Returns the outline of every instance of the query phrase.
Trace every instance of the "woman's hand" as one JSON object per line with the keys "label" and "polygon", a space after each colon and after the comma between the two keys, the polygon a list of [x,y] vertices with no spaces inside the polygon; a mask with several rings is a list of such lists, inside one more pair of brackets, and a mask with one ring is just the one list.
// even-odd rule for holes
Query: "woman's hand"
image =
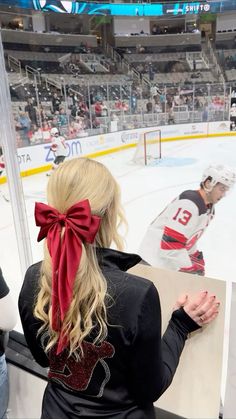
{"label": "woman's hand", "polygon": [[189,316],[200,326],[202,326],[210,323],[218,316],[220,303],[217,299],[215,295],[211,295],[206,291],[203,292],[199,292],[194,295],[189,295],[185,294],[179,297],[175,305],[174,310],[178,309],[182,307]]}

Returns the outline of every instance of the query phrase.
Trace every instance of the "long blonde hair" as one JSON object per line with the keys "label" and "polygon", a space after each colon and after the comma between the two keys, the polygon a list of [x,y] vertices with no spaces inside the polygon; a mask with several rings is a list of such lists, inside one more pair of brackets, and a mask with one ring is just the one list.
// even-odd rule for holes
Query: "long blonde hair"
{"label": "long blonde hair", "polygon": [[[73,292],[73,298],[62,325],[62,331],[68,335],[70,354],[75,353],[83,354],[82,343],[95,327],[95,334],[94,343],[101,343],[107,335],[107,316],[106,307],[107,285],[98,265],[95,246],[109,248],[113,241],[117,248],[121,250],[124,242],[118,232],[119,223],[126,223],[120,201],[120,190],[118,184],[105,166],[93,160],[85,158],[78,158],[64,162],[59,166],[50,178],[47,190],[48,204],[56,209],[61,213],[65,213],[70,207],[81,200],[88,199],[90,203],[92,214],[101,217],[101,224],[95,240],[95,245],[82,244],[82,254],[79,268],[76,275]],[[51,259],[45,240],[44,251],[44,258],[41,269],[40,287],[35,306],[34,315],[44,323],[39,332],[45,331],[45,350],[49,351],[58,341],[59,333],[52,329],[51,306],[52,278],[52,266]]]}

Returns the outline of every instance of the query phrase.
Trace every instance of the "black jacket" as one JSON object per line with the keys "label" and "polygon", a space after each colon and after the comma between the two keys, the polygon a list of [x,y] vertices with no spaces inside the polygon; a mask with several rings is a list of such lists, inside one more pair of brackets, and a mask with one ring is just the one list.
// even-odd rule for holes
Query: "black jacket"
{"label": "black jacket", "polygon": [[98,254],[98,260],[108,285],[108,293],[111,298],[107,309],[109,326],[107,339],[99,346],[95,346],[89,338],[84,344],[84,358],[79,362],[73,356],[68,357],[67,349],[57,357],[53,349],[47,358],[42,347],[40,338],[37,333],[41,324],[33,315],[33,307],[39,284],[40,268],[41,262],[31,266],[27,271],[19,299],[19,307],[21,319],[26,339],[30,349],[37,362],[44,367],[49,367],[49,383],[46,389],[43,402],[42,419],[50,418],[71,419],[79,418],[154,419],[153,402],[158,399],[170,384],[178,364],[188,333],[199,328],[182,309],[174,312],[164,335],[161,340],[161,311],[158,293],[154,285],[148,280],[124,272],[141,261],[139,256],[115,251],[110,249],[99,249]]}

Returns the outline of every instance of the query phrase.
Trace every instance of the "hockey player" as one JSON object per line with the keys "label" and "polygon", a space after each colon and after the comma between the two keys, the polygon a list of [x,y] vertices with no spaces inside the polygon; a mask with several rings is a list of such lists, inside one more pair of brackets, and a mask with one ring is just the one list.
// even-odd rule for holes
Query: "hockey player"
{"label": "hockey player", "polygon": [[5,164],[4,160],[2,147],[0,145],[0,177],[2,173],[5,168]]}
{"label": "hockey player", "polygon": [[[5,172],[5,163],[3,153],[2,147],[0,145],[0,177],[2,176],[3,172]],[[6,202],[10,202],[10,199],[3,193],[1,189],[0,190],[0,195]],[[3,174],[5,175],[5,173]]]}
{"label": "hockey player", "polygon": [[183,192],[165,208],[149,226],[140,246],[139,253],[145,262],[153,266],[179,271],[202,275],[205,275],[205,264],[202,252],[197,250],[197,243],[214,216],[215,210],[213,206],[225,196],[227,192],[234,184],[236,180],[236,175],[232,170],[221,165],[211,165],[204,171],[199,190],[188,190]]}
{"label": "hockey player", "polygon": [[51,149],[53,152],[55,156],[54,162],[53,163],[52,170],[55,170],[58,166],[61,163],[65,160],[67,153],[67,148],[64,137],[60,135],[58,130],[55,126],[54,128],[52,128],[50,132],[52,141]]}

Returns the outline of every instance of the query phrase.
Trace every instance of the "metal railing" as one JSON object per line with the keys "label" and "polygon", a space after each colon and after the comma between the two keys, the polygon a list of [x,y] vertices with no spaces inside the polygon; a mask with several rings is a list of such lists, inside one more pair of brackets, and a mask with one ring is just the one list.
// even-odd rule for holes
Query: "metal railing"
{"label": "metal railing", "polygon": [[220,82],[224,83],[226,81],[225,78],[224,72],[222,70],[221,66],[219,62],[218,56],[213,45],[212,41],[208,38],[206,44],[209,53],[210,59],[212,62],[214,66],[215,70],[216,73],[219,78]]}
{"label": "metal railing", "polygon": [[7,58],[9,68],[15,70],[13,71],[19,72],[20,75],[22,75],[22,68],[20,60],[19,60],[14,57],[10,55],[8,55]]}
{"label": "metal railing", "polygon": [[[168,86],[160,86],[156,89],[138,84],[132,82],[118,83],[109,82],[101,84],[87,83],[81,82],[80,78],[74,78],[73,84],[69,84],[65,74],[59,81],[51,80],[41,75],[42,87],[57,88],[61,103],[59,112],[54,113],[52,109],[52,98],[55,90],[50,91],[51,96],[45,99],[44,94],[40,94],[40,85],[34,80],[34,87],[35,107],[37,111],[39,123],[38,127],[33,128],[37,131],[29,139],[26,130],[21,130],[18,125],[17,131],[19,145],[23,146],[50,140],[50,128],[56,125],[67,138],[72,138],[122,130],[153,126],[174,124],[229,120],[229,115],[231,99],[231,85],[226,83],[204,84],[184,84]],[[26,101],[14,101],[14,114],[19,117],[20,111],[26,105]],[[96,102],[102,106],[98,112]],[[46,117],[41,113],[44,109]],[[80,108],[83,102],[84,109]]]}
{"label": "metal railing", "polygon": [[61,91],[63,91],[62,87],[62,83],[61,83],[57,80],[53,79],[49,77],[45,74],[41,74],[41,78],[43,82],[44,81],[46,85],[46,88],[49,89],[51,87],[55,88],[60,91],[61,95],[63,92]]}
{"label": "metal railing", "polygon": [[28,79],[32,79],[31,78],[35,81],[36,78],[37,83],[40,84],[41,84],[41,78],[40,71],[28,65],[26,65],[25,68],[25,75]]}

